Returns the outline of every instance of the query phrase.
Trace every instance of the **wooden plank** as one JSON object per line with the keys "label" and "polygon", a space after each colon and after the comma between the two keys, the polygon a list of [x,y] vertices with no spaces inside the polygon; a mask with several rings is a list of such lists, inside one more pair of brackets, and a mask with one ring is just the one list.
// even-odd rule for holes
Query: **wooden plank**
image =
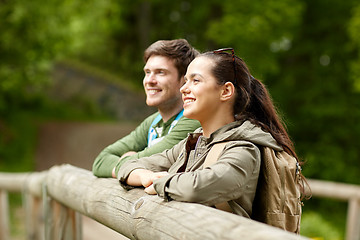
{"label": "wooden plank", "polygon": [[5,190],[9,192],[14,192],[21,193],[24,189],[34,195],[40,197],[42,196],[42,183],[44,182],[47,175],[47,171],[42,171],[44,172],[24,173],[8,173],[0,172],[0,189]]}
{"label": "wooden plank", "polygon": [[78,213],[74,210],[65,206],[65,205],[58,203],[55,204],[59,207],[60,211],[55,220],[56,230],[57,230],[56,239],[61,240],[81,240],[82,238],[82,232],[81,217],[79,213]]}
{"label": "wooden plank", "polygon": [[[14,192],[26,191],[30,194],[41,197],[44,189],[49,189],[51,196],[77,211],[98,221],[130,238],[146,239],[168,237],[178,237],[180,225],[180,233],[184,236],[193,238],[194,225],[197,233],[201,232],[198,239],[210,237],[206,232],[218,237],[233,232],[244,235],[250,240],[247,230],[259,223],[233,215],[222,216],[223,212],[200,205],[175,202],[165,202],[156,196],[148,196],[140,189],[126,191],[120,187],[115,179],[103,179],[94,177],[89,171],[67,165],[52,168],[50,174],[46,171],[38,173],[0,173],[0,190]],[[359,236],[359,211],[360,187],[355,185],[330,182],[310,179],[308,180],[314,196],[332,198],[343,200],[351,200],[349,204],[347,230],[347,236]],[[48,196],[42,198],[47,200],[43,202],[45,211],[46,221],[50,221],[53,216],[51,212],[51,200]],[[44,229],[46,239],[51,239],[54,233],[54,226],[50,225]],[[266,224],[264,230],[259,232],[257,227],[255,232],[262,236],[266,236],[272,239]],[[203,223],[209,226],[199,228],[198,224],[202,223],[204,219],[210,219],[216,225]],[[42,188],[43,183],[51,184],[49,188]],[[8,204],[4,202],[4,194],[1,198],[1,205]],[[154,235],[149,234],[150,227],[154,229]],[[1,215],[9,214],[1,210]],[[198,215],[193,219],[194,211]],[[229,228],[227,224],[237,227]],[[82,236],[78,231],[77,236]],[[189,216],[194,220],[188,220]],[[197,224],[191,221],[198,221]],[[182,221],[187,218],[187,222]],[[354,239],[359,240],[359,237]]]}
{"label": "wooden plank", "polygon": [[356,185],[340,183],[336,183],[334,182],[309,179],[308,182],[311,188],[313,196],[320,197],[334,198],[336,199],[348,201],[350,199],[360,199],[360,186]]}
{"label": "wooden plank", "polygon": [[51,168],[47,178],[47,190],[49,195],[56,200],[73,209],[102,223],[120,233],[132,239],[201,239],[283,239],[307,239],[258,222],[232,214],[198,204],[172,201],[166,202],[157,196],[146,195],[142,189],[124,190],[115,179],[97,178],[89,171],[68,165],[64,165]]}
{"label": "wooden plank", "polygon": [[0,240],[10,240],[10,236],[9,219],[9,210],[8,212],[9,206],[8,199],[8,195],[7,191],[3,190],[0,189]]}
{"label": "wooden plank", "polygon": [[25,180],[25,190],[30,193],[34,196],[41,198],[42,196],[43,184],[46,180],[46,178],[48,173],[47,171],[44,171],[40,172],[36,172],[29,174]]}
{"label": "wooden plank", "polygon": [[26,182],[26,179],[29,175],[29,173],[7,173],[1,172],[0,177],[0,189],[5,190],[9,192],[16,192],[20,193],[22,190]]}
{"label": "wooden plank", "polygon": [[72,211],[72,221],[71,221],[73,226],[74,232],[74,239],[77,240],[82,240],[83,238],[83,227],[82,216],[79,212],[75,211]]}
{"label": "wooden plank", "polygon": [[360,199],[351,199],[349,202],[347,219],[346,236],[346,240],[360,240]]}
{"label": "wooden plank", "polygon": [[44,239],[47,240],[53,240],[54,233],[53,224],[53,216],[52,201],[47,192],[46,184],[44,182],[43,187],[42,193],[43,197],[42,197],[44,216]]}
{"label": "wooden plank", "polygon": [[23,195],[23,203],[25,211],[25,216],[26,234],[27,238],[25,239],[34,240],[43,240],[44,238],[44,225],[42,213],[41,202],[41,198],[37,197],[25,192]]}

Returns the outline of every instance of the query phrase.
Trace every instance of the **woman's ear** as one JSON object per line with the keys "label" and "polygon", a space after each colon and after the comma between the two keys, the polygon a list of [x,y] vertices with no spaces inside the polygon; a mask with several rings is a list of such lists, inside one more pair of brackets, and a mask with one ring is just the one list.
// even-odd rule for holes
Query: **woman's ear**
{"label": "woman's ear", "polygon": [[228,82],[226,82],[222,87],[222,89],[220,99],[224,101],[227,101],[232,98],[235,94],[235,88],[233,84],[234,83]]}

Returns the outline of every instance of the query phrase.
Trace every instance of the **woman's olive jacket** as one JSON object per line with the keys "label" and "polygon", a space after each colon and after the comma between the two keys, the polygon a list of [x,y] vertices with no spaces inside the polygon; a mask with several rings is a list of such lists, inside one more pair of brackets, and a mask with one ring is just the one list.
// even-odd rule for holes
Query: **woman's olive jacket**
{"label": "woman's olive jacket", "polygon": [[[264,146],[272,148],[278,151],[282,150],[270,133],[264,131],[249,121],[241,122],[237,121],[226,125],[217,130],[208,138],[202,136],[201,129],[189,134],[188,137],[180,142],[172,148],[161,153],[135,160],[131,160],[125,163],[120,169],[118,175],[118,179],[123,186],[126,187],[126,179],[133,170],[138,169],[147,169],[155,172],[164,171],[168,171],[169,175],[158,179],[154,180],[153,184],[155,189],[159,196],[167,200],[174,200],[188,202],[195,202],[210,206],[213,206],[219,203],[228,202],[233,213],[249,218],[251,216],[252,204],[255,194],[260,169],[261,157],[260,148]],[[205,168],[203,166],[206,157],[213,145],[224,141],[228,142],[220,154],[217,162],[210,166]]]}

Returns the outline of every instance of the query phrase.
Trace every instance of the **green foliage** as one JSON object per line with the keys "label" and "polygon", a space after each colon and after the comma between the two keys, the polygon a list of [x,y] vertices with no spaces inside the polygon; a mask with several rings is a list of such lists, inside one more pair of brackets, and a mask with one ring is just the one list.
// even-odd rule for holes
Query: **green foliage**
{"label": "green foliage", "polygon": [[[357,85],[360,71],[359,56],[360,43],[359,26],[360,7],[353,9],[355,1],[342,2],[335,0],[323,0],[311,1],[297,0],[263,1],[250,2],[239,0],[235,5],[233,1],[223,1],[223,17],[213,20],[206,34],[220,47],[233,46],[238,56],[243,57],[250,67],[254,76],[259,77],[267,84],[275,101],[280,108],[289,127],[290,134],[294,140],[299,154],[307,163],[304,168],[305,175],[309,177],[356,183],[360,183],[358,177],[360,168],[351,166],[358,166],[360,144],[357,140],[360,133],[360,127],[357,123],[360,119],[359,96],[354,90],[354,81]],[[346,27],[349,22],[349,31],[352,37],[350,41]],[[355,50],[358,54],[356,59],[353,54]],[[349,73],[350,68],[353,74]]]}
{"label": "green foliage", "polygon": [[360,4],[358,4],[358,6],[353,9],[353,12],[352,17],[349,22],[348,29],[353,48],[357,55],[357,59],[352,61],[350,66],[351,74],[352,72],[351,78],[353,79],[355,88],[359,93],[360,91]]}
{"label": "green foliage", "polygon": [[281,55],[280,63],[283,67],[279,75],[269,76],[268,81],[271,86],[273,95],[277,97],[291,124],[289,129],[295,141],[299,153],[307,162],[303,172],[309,177],[345,182],[359,183],[359,168],[350,166],[358,166],[359,152],[359,141],[357,141],[360,131],[360,127],[355,123],[360,121],[359,96],[354,90],[353,83],[348,71],[350,63],[354,58],[348,47],[349,38],[345,27],[349,19],[349,14],[354,3],[350,1],[344,2],[319,0],[306,2],[306,10],[303,16],[303,23],[298,31],[298,35],[293,44],[293,48]]}
{"label": "green foliage", "polygon": [[[204,31],[199,31],[199,29],[206,29],[211,20],[218,16],[217,10],[221,8],[221,4],[214,0],[186,1],[169,1],[165,3],[160,0],[151,0],[147,1],[139,0],[133,1],[125,1],[118,5],[124,10],[122,14],[106,16],[108,22],[124,21],[126,23],[122,28],[111,28],[111,34],[103,36],[106,43],[91,56],[94,51],[88,52],[82,52],[77,55],[83,60],[100,66],[122,76],[132,79],[139,79],[138,83],[141,87],[141,80],[143,76],[143,51],[152,43],[160,39],[165,39],[186,38],[192,45],[201,50],[206,48],[211,45]],[[89,46],[93,50],[95,46]]]}
{"label": "green foliage", "polygon": [[75,106],[71,106],[60,103],[54,102],[41,96],[37,96],[33,102],[37,102],[32,105],[27,105],[27,109],[22,109],[8,115],[5,120],[0,118],[0,171],[19,172],[35,171],[35,158],[38,132],[38,128],[43,122],[55,120],[90,121],[88,120],[90,119],[94,121],[103,120],[109,120],[108,116],[97,108],[97,106],[83,104],[81,109]]}
{"label": "green foliage", "polygon": [[[32,158],[37,121],[33,118],[59,117],[66,118],[94,116],[99,113],[95,106],[85,105],[83,113],[79,113],[59,107],[48,105],[41,96],[50,82],[49,74],[53,61],[60,59],[74,59],[91,64],[129,80],[141,87],[143,50],[151,43],[159,39],[187,38],[193,46],[202,51],[223,47],[234,47],[236,54],[247,62],[253,75],[266,83],[276,104],[282,113],[299,155],[306,162],[303,171],[306,177],[359,184],[360,132],[360,37],[360,5],[357,0],[271,0],[267,1],[225,0],[220,2],[215,0],[184,1],[142,0],[127,1],[123,0],[90,0],[86,2],[77,0],[52,0],[48,1],[34,0],[2,0],[0,10],[0,159],[9,162],[25,161],[21,166],[32,168]],[[321,225],[322,232],[327,232],[328,224],[311,213],[305,220]],[[326,213],[329,205],[312,200],[305,205]],[[337,217],[330,217],[331,224],[336,226],[333,221]],[[0,168],[4,168],[4,162],[0,160]]]}
{"label": "green foliage", "polygon": [[36,141],[36,132],[37,128],[34,126],[33,119],[29,118],[27,114],[17,112],[19,113],[12,114],[8,122],[0,122],[0,129],[2,134],[0,136],[0,171],[22,172],[26,171],[30,171],[34,170],[34,160]]}
{"label": "green foliage", "polygon": [[301,16],[303,9],[303,3],[298,0],[288,0],[254,1],[238,0],[235,5],[233,1],[229,0],[223,3],[224,12],[222,17],[218,20],[213,20],[206,34],[219,46],[231,46],[236,49],[237,55],[245,59],[254,72],[256,76],[263,76],[269,73],[278,73],[280,68],[276,53],[289,50],[292,46],[292,43],[296,33],[297,28],[301,22]]}
{"label": "green foliage", "polygon": [[0,14],[2,21],[0,21],[1,36],[0,41],[0,113],[5,116],[5,113],[14,110],[13,108],[22,108],[24,104],[30,101],[33,93],[42,91],[44,86],[48,81],[48,74],[54,60],[80,52],[86,52],[89,46],[95,50],[91,51],[93,57],[103,53],[95,51],[106,45],[104,41],[114,28],[121,28],[122,26],[119,22],[107,21],[106,14],[117,15],[120,6],[110,1],[101,1],[91,0],[84,4],[80,1],[72,0],[53,0],[44,2],[40,0],[29,1],[23,0],[14,0],[1,2]]}
{"label": "green foliage", "polygon": [[313,239],[332,240],[339,240],[343,239],[343,238],[342,234],[338,231],[336,227],[334,226],[328,221],[322,217],[322,216],[315,212],[310,212],[302,215],[301,232],[299,233],[303,236],[307,236]]}

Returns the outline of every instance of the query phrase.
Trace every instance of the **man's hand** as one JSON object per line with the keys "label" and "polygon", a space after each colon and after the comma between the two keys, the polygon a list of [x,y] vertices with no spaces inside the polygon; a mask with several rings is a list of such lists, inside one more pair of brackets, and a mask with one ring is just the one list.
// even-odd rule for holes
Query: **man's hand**
{"label": "man's hand", "polygon": [[124,153],[121,157],[120,159],[124,158],[124,157],[133,155],[137,153],[138,152],[133,151],[129,151],[129,152]]}
{"label": "man's hand", "polygon": [[[119,158],[118,162],[119,161],[123,158],[127,156],[130,156],[137,153],[134,151],[130,151],[125,153]],[[113,178],[117,178],[115,171],[116,167],[114,167],[112,171],[112,176]]]}

